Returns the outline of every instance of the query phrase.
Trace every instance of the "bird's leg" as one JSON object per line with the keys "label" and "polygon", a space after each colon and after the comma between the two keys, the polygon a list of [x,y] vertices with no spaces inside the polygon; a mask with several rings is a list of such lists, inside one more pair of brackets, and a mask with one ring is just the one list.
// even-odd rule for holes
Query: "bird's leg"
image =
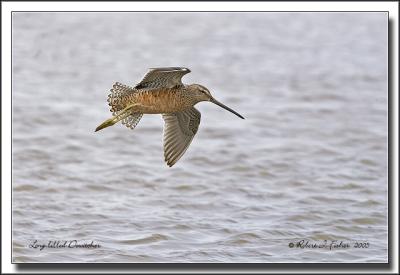
{"label": "bird's leg", "polygon": [[122,110],[115,116],[105,121],[96,128],[95,132],[96,132],[105,128],[113,125],[121,120],[122,120],[132,114],[132,109],[134,108],[139,104],[131,104]]}

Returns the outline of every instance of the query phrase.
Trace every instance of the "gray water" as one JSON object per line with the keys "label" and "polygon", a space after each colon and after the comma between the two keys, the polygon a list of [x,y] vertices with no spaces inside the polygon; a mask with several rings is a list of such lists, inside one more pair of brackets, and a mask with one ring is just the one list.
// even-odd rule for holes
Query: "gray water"
{"label": "gray water", "polygon": [[[13,88],[12,92],[13,130],[13,262],[376,262],[386,262],[388,258],[387,204],[388,186],[387,137],[388,96],[387,89],[387,15],[383,13],[13,13]],[[246,119],[242,120],[213,104],[201,103],[196,106],[203,113],[199,130],[187,152],[174,167],[170,168],[163,161],[162,135],[163,123],[160,115],[145,115],[133,132],[120,124],[95,133],[94,129],[111,115],[106,101],[109,90],[115,81],[130,85],[137,83],[150,67],[185,66],[193,71],[182,79],[186,83],[198,83],[207,87],[216,98],[242,114]],[[68,242],[75,240],[80,244],[93,242],[93,248],[45,247],[41,250],[37,245],[53,241]],[[322,247],[300,246],[302,240],[318,245]],[[368,243],[368,248],[355,248],[355,242]],[[344,245],[330,249],[330,242]]]}

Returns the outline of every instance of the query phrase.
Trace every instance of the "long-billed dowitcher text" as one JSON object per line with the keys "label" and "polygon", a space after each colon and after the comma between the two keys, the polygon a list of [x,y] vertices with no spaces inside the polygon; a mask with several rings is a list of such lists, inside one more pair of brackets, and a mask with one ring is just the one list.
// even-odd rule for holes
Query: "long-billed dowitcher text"
{"label": "long-billed dowitcher text", "polygon": [[164,155],[167,165],[171,167],[179,160],[186,151],[197,131],[200,123],[201,113],[193,105],[203,101],[209,101],[233,113],[244,120],[244,117],[230,108],[216,100],[211,94],[208,89],[201,85],[197,84],[186,85],[181,82],[181,78],[186,74],[192,72],[188,68],[180,67],[166,67],[164,68],[152,68],[136,86],[130,87],[117,82],[114,84],[108,97],[109,104],[113,117],[105,121],[95,129],[96,132],[100,130],[113,125],[122,119],[122,124],[129,128],[134,129],[143,115],[144,114],[161,114],[165,122],[164,129]]}

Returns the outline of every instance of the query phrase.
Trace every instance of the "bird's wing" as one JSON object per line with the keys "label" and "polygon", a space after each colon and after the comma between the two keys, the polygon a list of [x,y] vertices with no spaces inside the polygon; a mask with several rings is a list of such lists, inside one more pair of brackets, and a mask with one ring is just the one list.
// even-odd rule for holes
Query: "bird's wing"
{"label": "bird's wing", "polygon": [[199,126],[201,117],[201,113],[193,107],[189,109],[181,112],[164,114],[162,115],[165,122],[164,131],[164,156],[168,166],[173,166],[182,156],[186,151],[197,131]]}
{"label": "bird's wing", "polygon": [[182,85],[181,78],[186,74],[190,72],[189,68],[179,67],[165,67],[163,68],[151,68],[141,81],[134,87],[137,89],[146,88],[150,89],[159,88],[171,88]]}

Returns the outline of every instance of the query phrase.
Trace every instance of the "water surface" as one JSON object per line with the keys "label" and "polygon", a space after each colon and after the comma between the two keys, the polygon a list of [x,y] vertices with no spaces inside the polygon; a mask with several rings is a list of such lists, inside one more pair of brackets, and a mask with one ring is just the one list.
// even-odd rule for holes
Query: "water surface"
{"label": "water surface", "polygon": [[[383,13],[13,13],[13,262],[369,262],[387,262],[387,194],[388,188],[387,137],[387,15]],[[95,134],[94,129],[111,115],[106,100],[110,87],[117,81],[130,85],[139,81],[149,67],[186,66],[193,71],[182,79],[187,83],[198,83],[208,87],[215,97],[243,115],[245,121],[210,103],[201,103],[196,106],[203,113],[200,128],[187,152],[172,169],[163,162],[162,139],[163,122],[160,115],[145,115],[134,132],[119,124]],[[304,239],[319,244],[325,241],[368,242],[369,248],[345,248],[331,249],[288,247]],[[36,239],[36,244],[69,240],[100,244],[100,248],[31,248]]]}

